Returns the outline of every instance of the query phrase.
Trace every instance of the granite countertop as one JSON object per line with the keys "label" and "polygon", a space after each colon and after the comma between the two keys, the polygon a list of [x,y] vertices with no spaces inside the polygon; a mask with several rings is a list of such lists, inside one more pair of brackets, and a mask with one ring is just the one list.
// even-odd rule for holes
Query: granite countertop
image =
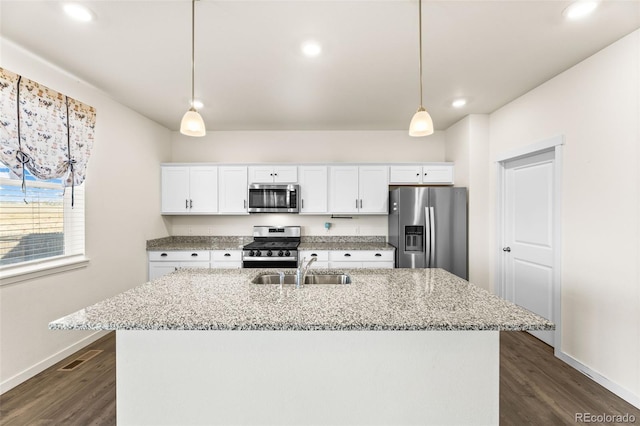
{"label": "granite countertop", "polygon": [[395,247],[385,242],[301,242],[298,247],[298,251],[303,250],[358,250],[394,250]]}
{"label": "granite countertop", "polygon": [[241,250],[243,246],[252,240],[252,237],[232,236],[171,236],[147,241],[146,246],[147,251],[168,251],[191,250]]}
{"label": "granite countertop", "polygon": [[[147,241],[147,251],[168,251],[191,250],[241,250],[243,246],[253,241],[253,237],[247,236],[172,236]],[[298,250],[394,250],[393,246],[387,243],[384,236],[302,236]]]}
{"label": "granite countertop", "polygon": [[[281,292],[278,285],[257,285],[250,282],[256,275],[277,272],[277,270],[257,269],[217,270],[183,269],[49,323],[49,329],[75,330],[551,330],[556,327],[553,323],[500,298],[441,269],[377,269],[343,270],[352,277],[352,283],[345,285],[307,285],[300,289],[286,284]],[[312,273],[338,273],[334,270],[327,271],[313,270]]]}

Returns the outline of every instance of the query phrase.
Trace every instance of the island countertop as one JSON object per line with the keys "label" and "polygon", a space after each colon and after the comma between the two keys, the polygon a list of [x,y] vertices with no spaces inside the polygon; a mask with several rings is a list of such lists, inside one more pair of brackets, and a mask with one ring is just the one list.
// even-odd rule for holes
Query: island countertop
{"label": "island countertop", "polygon": [[[441,269],[365,269],[341,270],[351,276],[352,283],[343,285],[306,285],[299,289],[286,284],[281,292],[279,285],[251,284],[256,275],[279,272],[275,270],[258,269],[219,270],[215,269],[182,269],[93,305],[50,323],[49,329],[75,330],[551,330],[556,327],[553,323],[509,302],[503,300],[472,284]],[[338,271],[313,270],[309,273],[337,273]]]}

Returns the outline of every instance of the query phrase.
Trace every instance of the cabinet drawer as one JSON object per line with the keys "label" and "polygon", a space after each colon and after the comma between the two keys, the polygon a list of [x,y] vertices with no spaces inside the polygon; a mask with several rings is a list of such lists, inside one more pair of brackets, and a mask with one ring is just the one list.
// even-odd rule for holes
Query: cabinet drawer
{"label": "cabinet drawer", "polygon": [[211,253],[211,258],[213,262],[239,261],[241,261],[242,257],[242,250],[213,250]]}
{"label": "cabinet drawer", "polygon": [[329,259],[329,252],[325,250],[304,250],[299,252],[299,258],[301,261],[304,257],[308,262],[311,257],[316,257],[316,262],[314,263],[321,262],[327,262]]}
{"label": "cabinet drawer", "polygon": [[152,251],[148,252],[149,260],[152,261],[204,261],[208,262],[210,259],[209,251],[200,251],[197,250],[193,251]]}
{"label": "cabinet drawer", "polygon": [[372,250],[351,250],[349,251],[331,251],[329,257],[330,262],[331,261],[393,261],[394,258],[392,250],[382,250],[378,251]]}

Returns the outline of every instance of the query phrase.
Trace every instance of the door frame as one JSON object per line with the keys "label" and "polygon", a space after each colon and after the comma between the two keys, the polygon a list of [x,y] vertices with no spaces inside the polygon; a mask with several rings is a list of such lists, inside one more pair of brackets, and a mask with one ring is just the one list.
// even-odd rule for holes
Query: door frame
{"label": "door frame", "polygon": [[494,286],[498,296],[505,299],[506,291],[505,261],[501,251],[505,244],[506,172],[506,162],[527,157],[550,151],[554,152],[553,215],[553,244],[554,248],[553,261],[553,275],[552,279],[553,293],[553,322],[557,325],[553,337],[555,355],[559,356],[561,345],[561,286],[562,222],[561,218],[562,196],[562,172],[564,135],[559,135],[499,154],[494,159],[496,170],[496,217],[495,228],[496,232],[494,248],[497,254],[494,264],[495,269]]}

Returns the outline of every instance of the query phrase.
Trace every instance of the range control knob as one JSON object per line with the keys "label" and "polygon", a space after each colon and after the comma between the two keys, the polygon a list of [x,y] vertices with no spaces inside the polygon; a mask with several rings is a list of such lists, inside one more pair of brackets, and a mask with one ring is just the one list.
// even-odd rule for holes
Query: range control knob
{"label": "range control knob", "polygon": [[288,250],[286,250],[284,254],[284,256],[289,257],[290,255],[290,251]]}
{"label": "range control knob", "polygon": [[267,255],[268,257],[272,256],[272,251],[270,250],[268,250]]}
{"label": "range control knob", "polygon": [[255,255],[254,250],[250,250],[248,254],[249,257],[251,257]]}
{"label": "range control knob", "polygon": [[256,257],[260,257],[261,256],[261,252],[260,250],[256,250],[255,255]]}
{"label": "range control knob", "polygon": [[278,256],[281,257],[282,257],[284,253],[283,250],[279,250],[278,252]]}

